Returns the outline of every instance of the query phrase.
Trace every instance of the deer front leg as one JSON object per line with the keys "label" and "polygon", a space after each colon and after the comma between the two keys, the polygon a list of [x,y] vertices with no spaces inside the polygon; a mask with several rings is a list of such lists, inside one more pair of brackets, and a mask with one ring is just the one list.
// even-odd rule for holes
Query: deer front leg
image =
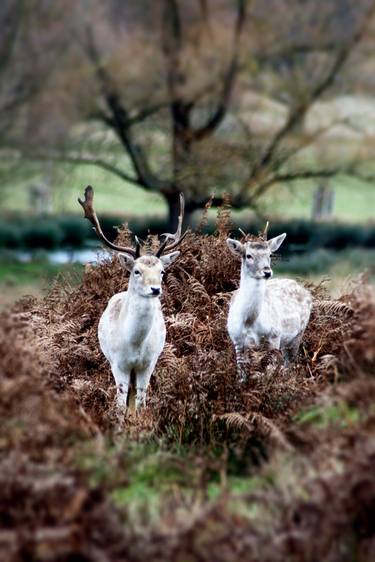
{"label": "deer front leg", "polygon": [[246,357],[244,352],[244,348],[243,346],[239,344],[235,344],[236,362],[238,378],[239,378],[240,382],[246,382],[247,378],[246,361]]}
{"label": "deer front leg", "polygon": [[268,345],[270,349],[274,349],[279,350],[280,348],[281,339],[280,335],[272,335],[274,336],[270,336],[268,340]]}
{"label": "deer front leg", "polygon": [[117,405],[119,409],[126,409],[130,382],[130,372],[127,372],[121,369],[116,365],[112,365],[112,373],[114,377],[116,385],[117,397]]}
{"label": "deer front leg", "polygon": [[145,405],[148,386],[149,386],[150,380],[154,367],[152,366],[151,368],[143,371],[136,374],[136,410],[140,409]]}

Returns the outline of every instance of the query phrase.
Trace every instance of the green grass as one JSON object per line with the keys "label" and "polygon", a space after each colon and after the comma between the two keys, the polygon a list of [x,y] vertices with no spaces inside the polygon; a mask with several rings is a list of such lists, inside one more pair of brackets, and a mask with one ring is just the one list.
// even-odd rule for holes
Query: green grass
{"label": "green grass", "polygon": [[103,487],[108,490],[110,498],[119,508],[126,507],[131,514],[133,522],[139,518],[156,521],[165,507],[167,499],[177,494],[176,499],[187,505],[193,504],[202,499],[213,501],[224,493],[242,494],[269,485],[268,476],[232,475],[226,473],[224,479],[221,469],[211,467],[207,457],[208,465],[203,460],[202,451],[167,445],[162,440],[154,439],[137,442],[124,441],[119,438],[115,442],[103,441],[99,451],[95,442],[89,442],[76,451],[75,461],[78,468],[86,473],[92,487]]}
{"label": "green grass", "polygon": [[341,429],[358,424],[360,420],[360,413],[358,409],[351,406],[344,401],[340,401],[334,404],[324,405],[317,405],[303,410],[295,416],[295,421],[301,424],[310,424],[322,429],[330,426],[334,426]]}
{"label": "green grass", "polygon": [[68,264],[62,265],[54,264],[50,264],[44,260],[40,261],[35,261],[27,264],[4,260],[4,258],[0,258],[0,309],[14,302],[25,295],[41,296],[48,290],[58,274],[69,276],[70,281],[75,284],[79,282],[83,271],[83,266],[79,264]]}
{"label": "green grass", "polygon": [[[338,220],[359,223],[374,220],[375,216],[374,212],[375,206],[375,190],[372,184],[361,181],[355,178],[344,177],[340,177],[335,179],[330,180],[330,184],[335,190],[335,197],[333,218]],[[271,191],[268,194],[262,202],[262,206],[266,213],[276,214],[287,219],[298,218],[311,218],[311,213],[313,193],[317,183],[309,181],[303,181],[299,182],[294,182],[293,185],[283,185],[277,186]]]}
{"label": "green grass", "polygon": [[[89,165],[82,165],[74,167],[70,165],[59,165],[56,169],[55,181],[52,188],[53,204],[54,211],[64,213],[76,212],[81,215],[81,208],[76,199],[82,195],[85,187],[90,183],[95,189],[95,206],[99,213],[137,215],[161,215],[166,213],[166,206],[161,196],[125,182],[119,178],[97,167]],[[16,181],[4,183],[2,197],[2,211],[30,211],[28,200],[28,187],[34,183],[40,182],[42,178],[37,168],[32,168],[30,175],[26,180],[23,176]]]}
{"label": "green grass", "polygon": [[[101,213],[132,215],[166,215],[166,204],[161,196],[125,182],[119,178],[97,167],[89,165],[81,165],[74,167],[64,164],[55,167],[53,187],[53,207],[56,212],[81,212],[76,199],[82,193],[85,186],[91,184],[95,187],[96,197],[96,208]],[[347,177],[339,177],[330,181],[335,190],[334,219],[352,222],[363,222],[374,219],[375,191],[370,183]],[[311,212],[313,190],[317,183],[310,181],[303,181],[276,186],[260,201],[260,207],[265,214],[276,215],[286,219],[293,218],[310,218]],[[27,188],[30,184],[40,181],[42,177],[39,166],[31,166],[28,176],[22,175],[12,180],[6,180],[2,187],[2,211],[30,211]],[[133,172],[129,169],[129,175]]]}
{"label": "green grass", "polygon": [[68,264],[64,265],[54,264],[50,264],[44,260],[27,263],[5,262],[0,260],[0,284],[11,286],[30,284],[39,287],[43,285],[48,286],[56,277],[60,273],[78,275],[82,272],[83,266],[79,264]]}

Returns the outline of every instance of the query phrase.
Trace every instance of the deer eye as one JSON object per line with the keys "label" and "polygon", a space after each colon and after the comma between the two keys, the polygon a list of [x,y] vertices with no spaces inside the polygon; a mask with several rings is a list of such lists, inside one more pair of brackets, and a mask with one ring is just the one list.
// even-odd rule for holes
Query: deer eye
{"label": "deer eye", "polygon": [[135,270],[134,273],[135,275],[139,275],[142,273],[138,270]]}
{"label": "deer eye", "polygon": [[253,259],[253,256],[249,254],[247,254],[246,257],[248,259]]}

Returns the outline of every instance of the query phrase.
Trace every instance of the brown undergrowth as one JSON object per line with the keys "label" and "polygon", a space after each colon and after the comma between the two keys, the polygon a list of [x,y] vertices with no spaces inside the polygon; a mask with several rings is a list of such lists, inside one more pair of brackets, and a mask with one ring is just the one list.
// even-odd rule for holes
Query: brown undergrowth
{"label": "brown undergrowth", "polygon": [[[271,474],[275,485],[236,499],[226,492],[216,502],[201,501],[198,507],[175,505],[160,516],[159,526],[134,529],[125,512],[118,514],[99,485],[93,488],[74,462],[75,446],[87,440],[115,439],[114,392],[110,369],[99,350],[96,333],[98,320],[111,295],[127,288],[127,276],[115,256],[97,266],[88,267],[79,288],[71,288],[68,281],[58,281],[43,300],[23,300],[12,310],[2,313],[0,328],[0,438],[2,453],[0,468],[0,552],[3,559],[69,560],[78,551],[84,560],[200,560],[208,561],[251,560],[349,561],[354,551],[358,560],[369,562],[374,558],[375,480],[374,402],[375,316],[373,292],[362,282],[337,300],[330,299],[323,286],[309,286],[314,296],[314,309],[296,364],[284,368],[279,353],[262,350],[248,358],[252,378],[242,387],[237,380],[233,350],[225,330],[228,304],[239,277],[239,265],[225,247],[228,217],[224,212],[217,236],[188,235],[182,245],[180,258],[167,272],[162,300],[169,338],[153,378],[146,410],[138,416],[126,416],[121,431],[130,440],[162,436],[165,443],[194,446],[203,459],[206,451],[219,450],[227,471],[233,453],[242,459],[250,450],[252,463],[248,473]],[[287,483],[286,466],[294,476],[294,484]],[[122,242],[129,234],[121,231],[118,236]],[[233,502],[242,503],[238,513]],[[251,509],[260,506],[255,517]]]}

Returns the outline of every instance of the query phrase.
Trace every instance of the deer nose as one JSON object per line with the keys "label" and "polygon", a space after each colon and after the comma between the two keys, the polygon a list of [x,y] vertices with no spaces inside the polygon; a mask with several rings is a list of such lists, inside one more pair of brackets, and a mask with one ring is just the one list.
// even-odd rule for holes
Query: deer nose
{"label": "deer nose", "polygon": [[268,270],[264,271],[264,276],[267,280],[268,279],[272,276],[272,272],[271,270]]}
{"label": "deer nose", "polygon": [[159,287],[151,287],[152,294],[156,296],[159,295],[160,295],[160,291],[161,291]]}

